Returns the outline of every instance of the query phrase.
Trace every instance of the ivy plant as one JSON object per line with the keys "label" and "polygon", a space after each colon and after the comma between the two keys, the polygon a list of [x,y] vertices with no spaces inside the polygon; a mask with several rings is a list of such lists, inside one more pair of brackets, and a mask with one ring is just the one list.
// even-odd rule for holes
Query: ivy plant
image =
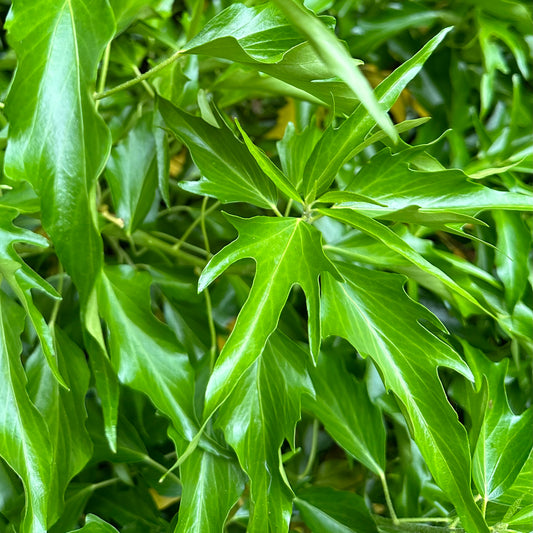
{"label": "ivy plant", "polygon": [[0,531],[8,533],[195,533],[250,533],[530,532],[533,526],[531,373],[533,317],[531,265],[532,189],[532,12],[527,1],[460,1],[273,0],[267,1],[197,0],[1,0],[0,139],[2,162],[0,193]]}

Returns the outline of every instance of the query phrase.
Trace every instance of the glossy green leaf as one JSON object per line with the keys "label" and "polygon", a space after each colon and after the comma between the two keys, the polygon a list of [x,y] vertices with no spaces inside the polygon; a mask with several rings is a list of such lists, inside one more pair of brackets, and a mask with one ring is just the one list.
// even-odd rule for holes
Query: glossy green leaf
{"label": "glossy green leaf", "polygon": [[113,148],[106,170],[106,178],[110,186],[116,213],[124,222],[127,233],[131,234],[142,222],[152,204],[157,184],[156,161],[156,144],[152,127],[153,118],[152,114],[147,114],[140,118],[137,124],[131,129],[126,138]]}
{"label": "glossy green leaf", "polygon": [[287,530],[292,508],[292,492],[282,474],[283,467],[280,463],[280,449],[285,438],[294,449],[295,426],[301,415],[300,399],[303,394],[314,395],[313,387],[306,370],[309,355],[281,333],[275,333],[270,338],[261,356],[246,372],[235,389],[220,409],[217,424],[224,432],[226,439],[235,450],[243,469],[249,475],[252,506],[247,531],[261,533]]}
{"label": "glossy green leaf", "polygon": [[342,283],[324,275],[323,319],[324,335],[336,335],[346,338],[362,356],[371,356],[383,375],[385,387],[393,391],[403,406],[412,432],[433,476],[454,504],[466,528],[474,532],[484,532],[488,530],[473,498],[470,487],[470,457],[466,432],[453,409],[448,402],[437,373],[438,366],[450,368],[468,377],[472,377],[469,368],[451,348],[422,325],[420,321],[426,321],[440,329],[444,328],[439,320],[425,308],[411,300],[403,290],[404,278],[344,264],[338,267],[346,282]]}
{"label": "glossy green leaf", "polygon": [[171,331],[166,325],[157,320],[151,312],[149,290],[151,281],[148,274],[134,271],[128,266],[106,267],[102,275],[99,290],[99,301],[101,313],[109,328],[108,339],[112,362],[121,382],[146,394],[155,406],[171,419],[174,427],[184,438],[192,439],[197,429],[193,407],[194,385],[192,370],[189,360]]}
{"label": "glossy green leaf", "polygon": [[[14,3],[8,24],[9,35],[17,54],[18,66],[6,103],[6,112],[10,120],[9,140],[5,158],[5,172],[13,179],[30,181],[41,198],[41,207],[44,227],[53,240],[57,254],[85,300],[89,296],[102,264],[102,244],[95,222],[94,190],[96,179],[101,171],[110,148],[110,133],[97,113],[92,96],[97,65],[107,43],[114,34],[114,20],[112,11],[106,0],[71,0],[51,4],[48,0],[19,0]],[[79,244],[74,235],[84,240],[84,253],[80,254]]]}
{"label": "glossy green leaf", "polygon": [[24,325],[24,311],[9,299],[0,290],[0,373],[3,377],[3,384],[0,388],[0,403],[3,407],[0,411],[0,455],[20,477],[24,485],[26,497],[26,505],[20,533],[46,533],[49,520],[48,508],[57,503],[50,500],[50,488],[53,465],[50,460],[53,455],[53,450],[47,425],[45,419],[31,401],[26,390],[27,379],[20,357],[22,347],[20,338]]}
{"label": "glossy green leaf", "polygon": [[[363,106],[359,106],[353,114],[336,130],[332,125],[326,130],[314,149],[306,165],[304,175],[304,192],[306,199],[312,200],[327,190],[337,173],[344,163],[352,157],[353,151],[358,149],[358,145],[362,143],[375,124],[374,120]],[[383,108],[390,109],[408,83],[417,75],[425,62],[441,42],[449,31],[449,28],[443,30],[429,41],[419,52],[399,67],[378,86],[375,91],[376,97],[379,103]]]}
{"label": "glossy green leaf", "polygon": [[380,409],[371,403],[365,385],[348,372],[341,356],[333,353],[323,352],[319,357],[317,367],[311,371],[312,380],[316,393],[316,398],[306,397],[304,407],[320,420],[331,437],[355,458],[379,476],[384,476],[385,464],[385,444],[386,434]]}
{"label": "glossy green leaf", "polygon": [[533,436],[531,429],[533,422],[533,409],[530,408],[519,415],[515,415],[509,406],[507,398],[505,383],[508,361],[504,360],[498,363],[491,362],[478,350],[468,345],[463,343],[466,355],[471,367],[475,369],[478,379],[486,379],[488,386],[488,391],[483,421],[473,456],[473,478],[480,493],[486,500],[492,500],[497,498],[505,492],[514,482],[531,452],[533,445]]}
{"label": "glossy green leaf", "polygon": [[187,145],[194,161],[202,174],[202,179],[197,182],[182,182],[181,187],[197,194],[212,196],[225,203],[230,202],[245,201],[261,207],[271,208],[276,202],[276,195],[274,186],[260,168],[244,144],[239,141],[224,123],[218,129],[202,119],[185,113],[165,100],[160,100],[159,108],[167,125],[173,133]]}
{"label": "glossy green leaf", "polygon": [[369,83],[359,69],[355,66],[352,58],[338,39],[333,31],[329,29],[311,12],[294,0],[274,0],[274,2],[290,21],[292,25],[308,39],[317,54],[333,73],[344,81],[353,91],[374,121],[394,140],[398,140],[398,135],[394,129],[390,118],[378,103]]}
{"label": "glossy green leaf", "polygon": [[31,292],[32,289],[37,289],[54,298],[59,297],[55,289],[24,263],[17,254],[14,248],[15,243],[24,243],[43,248],[48,246],[46,239],[39,235],[14,225],[12,221],[18,214],[17,210],[0,207],[0,274],[10,285],[24,307],[39,337],[43,351],[50,368],[58,382],[65,386],[65,382],[60,373],[58,367],[53,339],[45,320],[34,304]]}
{"label": "glossy green leaf", "polygon": [[92,514],[88,514],[87,516],[85,525],[81,529],[77,529],[70,532],[71,533],[79,532],[82,533],[117,533],[117,530],[112,526],[97,516]]}
{"label": "glossy green leaf", "polygon": [[226,399],[244,373],[261,354],[269,337],[276,328],[282,310],[293,285],[298,284],[303,290],[307,299],[308,325],[311,354],[316,358],[320,347],[320,319],[319,276],[324,272],[336,273],[335,268],[322,252],[320,232],[301,219],[258,217],[247,219],[225,215],[239,232],[239,237],[215,256],[203,271],[199,281],[199,290],[202,290],[227,269],[233,262],[246,258],[253,258],[256,263],[256,274],[250,294],[239,314],[234,328],[218,359],[208,384],[204,414],[208,417]]}
{"label": "glossy green leaf", "polygon": [[378,529],[367,508],[363,498],[356,494],[350,492],[334,490],[327,487],[311,487],[297,492],[295,503],[305,522],[314,533],[377,533]]}

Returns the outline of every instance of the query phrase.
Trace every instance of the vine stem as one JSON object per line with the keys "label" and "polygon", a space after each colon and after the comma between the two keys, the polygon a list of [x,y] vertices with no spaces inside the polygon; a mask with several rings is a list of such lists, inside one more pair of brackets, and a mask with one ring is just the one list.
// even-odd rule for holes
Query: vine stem
{"label": "vine stem", "polygon": [[[179,249],[189,236],[192,232],[198,225],[202,223],[202,215],[200,217],[194,220],[191,224],[185,231],[177,243],[173,247],[175,251],[178,251]],[[204,218],[219,207],[221,204],[218,200],[208,209],[204,210]]]}
{"label": "vine stem", "polygon": [[94,94],[94,99],[99,100],[108,97],[116,93],[129,88],[137,84],[142,82],[163,69],[170,65],[186,52],[183,50],[179,50],[169,57],[144,73],[137,76],[136,77],[106,91],[100,91]]}
{"label": "vine stem", "polygon": [[[97,88],[97,93],[103,93],[105,89],[110,57],[111,40],[107,45],[104,53],[101,72]],[[96,110],[99,106],[98,99],[95,103]]]}
{"label": "vine stem", "polygon": [[392,521],[394,525],[398,525],[400,523],[396,514],[393,504],[388,485],[384,471],[381,471],[379,476],[383,487],[384,494],[386,502]]}
{"label": "vine stem", "polygon": [[298,477],[299,480],[306,478],[309,474],[315,461],[318,447],[318,441],[319,423],[318,419],[314,419],[313,423],[312,432],[312,436],[311,447],[307,463],[305,468],[303,472]]}

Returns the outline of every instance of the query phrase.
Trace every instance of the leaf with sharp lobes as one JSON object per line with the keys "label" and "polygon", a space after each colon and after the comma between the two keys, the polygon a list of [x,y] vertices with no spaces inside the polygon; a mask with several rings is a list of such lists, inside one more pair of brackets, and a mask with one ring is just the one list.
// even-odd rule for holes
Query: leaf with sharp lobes
{"label": "leaf with sharp lobes", "polygon": [[324,271],[336,276],[336,269],[323,253],[321,242],[321,233],[301,219],[289,218],[256,217],[248,219],[225,215],[239,232],[238,238],[213,257],[202,273],[199,282],[199,291],[206,287],[236,261],[246,258],[253,258],[256,263],[256,274],[250,293],[238,316],[235,326],[218,359],[208,384],[204,414],[208,418],[229,395],[245,372],[261,354],[269,337],[276,328],[281,313],[293,285],[298,285],[304,290],[307,300],[309,341],[312,355],[316,359],[320,345],[320,296],[319,277]]}
{"label": "leaf with sharp lobes", "polygon": [[426,321],[440,329],[444,328],[439,320],[428,310],[408,297],[403,288],[404,278],[393,274],[379,272],[345,264],[336,264],[345,281],[341,283],[326,274],[323,280],[323,318],[324,336],[337,335],[347,339],[361,355],[371,357],[383,375],[385,387],[393,391],[403,406],[414,437],[436,481],[454,504],[466,529],[475,532],[489,532],[474,501],[470,486],[470,458],[466,431],[447,399],[437,373],[438,366],[450,368],[471,379],[472,375],[467,365],[453,349],[421,325],[419,321]]}

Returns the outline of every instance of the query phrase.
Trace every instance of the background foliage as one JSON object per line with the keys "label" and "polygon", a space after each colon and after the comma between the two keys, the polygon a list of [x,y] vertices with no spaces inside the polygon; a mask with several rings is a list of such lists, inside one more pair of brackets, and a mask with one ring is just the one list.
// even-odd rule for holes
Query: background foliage
{"label": "background foliage", "polygon": [[0,531],[28,533],[193,532],[444,532],[531,532],[533,524],[531,370],[533,318],[531,284],[532,63],[533,27],[530,3],[516,0],[425,1],[305,0],[246,1],[216,0],[3,0],[0,69],[2,174],[0,188]]}

